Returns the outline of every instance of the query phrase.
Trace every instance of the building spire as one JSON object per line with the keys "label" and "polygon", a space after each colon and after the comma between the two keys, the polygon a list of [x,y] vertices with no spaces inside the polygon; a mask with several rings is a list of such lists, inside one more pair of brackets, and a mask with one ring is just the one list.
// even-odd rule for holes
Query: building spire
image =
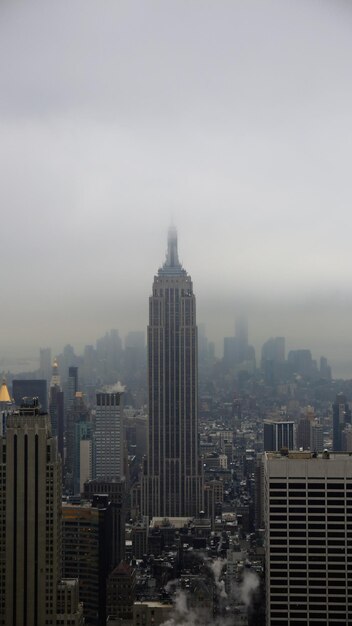
{"label": "building spire", "polygon": [[177,243],[177,231],[174,225],[170,225],[168,232],[168,244],[165,265],[164,263],[164,267],[171,267],[180,268],[181,266],[178,256]]}

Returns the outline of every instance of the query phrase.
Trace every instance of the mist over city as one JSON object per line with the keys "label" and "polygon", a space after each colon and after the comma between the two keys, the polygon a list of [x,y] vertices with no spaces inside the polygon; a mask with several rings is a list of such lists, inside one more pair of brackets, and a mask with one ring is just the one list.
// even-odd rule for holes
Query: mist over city
{"label": "mist over city", "polygon": [[3,307],[0,341],[5,353],[27,351],[34,357],[39,346],[51,345],[58,353],[67,342],[81,349],[109,328],[118,328],[123,337],[130,330],[146,328],[151,279],[164,260],[167,228],[173,220],[178,229],[181,261],[193,277],[200,321],[204,322],[220,358],[223,337],[232,333],[237,310],[248,309],[251,340],[258,351],[269,336],[284,335],[290,348],[310,347],[317,358],[324,353],[336,364],[336,375],[350,376],[352,370],[350,330],[351,270],[348,260],[351,193],[349,179],[351,144],[350,109],[351,8],[347,2],[296,2],[258,2],[105,2],[103,8],[92,2],[2,2],[0,30],[2,93],[0,111],[2,185],[0,195],[4,221],[2,229],[3,289],[7,305]]}
{"label": "mist over city", "polygon": [[329,626],[352,625],[352,265],[350,261],[352,121],[352,4],[343,0],[100,0],[2,0],[0,7],[0,98],[1,314],[0,337],[0,626]]}

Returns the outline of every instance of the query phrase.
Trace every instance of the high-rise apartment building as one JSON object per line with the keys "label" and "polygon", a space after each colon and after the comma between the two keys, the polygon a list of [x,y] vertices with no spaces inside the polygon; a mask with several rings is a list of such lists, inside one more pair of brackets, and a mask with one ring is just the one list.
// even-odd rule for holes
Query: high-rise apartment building
{"label": "high-rise apartment building", "polygon": [[347,454],[298,452],[290,452],[285,455],[274,453],[264,453],[264,518],[266,538],[266,578],[267,626],[339,626],[352,624],[352,457]]}
{"label": "high-rise apartment building", "polygon": [[148,452],[144,468],[142,496],[142,510],[144,515],[161,516],[184,516],[197,515],[203,508],[203,491],[202,468],[198,450],[198,370],[196,308],[196,302],[191,278],[183,268],[178,258],[176,229],[170,228],[168,236],[168,244],[166,261],[154,279],[152,294],[149,301],[148,354],[148,390],[149,412]]}
{"label": "high-rise apartment building", "polygon": [[48,415],[40,413],[38,398],[24,398],[19,411],[6,416],[6,434],[0,438],[0,625],[5,626],[42,626],[61,624],[81,625],[82,611],[77,604],[69,617],[63,608],[68,605],[60,601],[66,596],[72,596],[74,582],[68,586],[61,578],[61,461],[57,451],[56,438],[52,437]]}

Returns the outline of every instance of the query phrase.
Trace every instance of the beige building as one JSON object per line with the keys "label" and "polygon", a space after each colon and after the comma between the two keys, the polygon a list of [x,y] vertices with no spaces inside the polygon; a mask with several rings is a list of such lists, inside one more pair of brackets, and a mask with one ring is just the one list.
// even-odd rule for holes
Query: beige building
{"label": "beige building", "polygon": [[300,626],[329,626],[341,624],[352,624],[352,456],[345,453],[335,453],[287,452],[284,456],[279,453],[265,453],[264,458],[264,519],[265,525],[267,626]]}
{"label": "beige building", "polygon": [[[39,413],[38,398],[25,398],[19,411],[7,415],[5,433],[0,438],[0,625],[5,626],[43,626],[56,624],[58,608],[61,616],[61,624],[77,625],[82,623],[82,611],[77,601],[75,607],[69,600],[75,592],[77,581],[71,582],[70,586],[61,581],[61,461],[57,451],[57,441],[51,436],[49,416]],[[70,614],[62,613],[62,597],[66,606],[70,606]]]}

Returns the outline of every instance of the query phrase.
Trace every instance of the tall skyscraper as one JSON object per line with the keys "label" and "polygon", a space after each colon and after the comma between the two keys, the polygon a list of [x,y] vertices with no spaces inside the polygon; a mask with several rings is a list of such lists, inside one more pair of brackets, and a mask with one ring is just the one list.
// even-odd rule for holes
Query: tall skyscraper
{"label": "tall skyscraper", "polygon": [[198,371],[196,305],[191,278],[183,268],[178,258],[177,243],[177,234],[175,228],[169,228],[166,260],[154,278],[152,293],[149,301],[148,352],[148,390],[149,412],[148,452],[144,467],[142,495],[142,513],[151,516],[196,516],[203,507],[203,490],[202,467],[198,451]]}
{"label": "tall skyscraper", "polygon": [[124,475],[124,449],[123,426],[122,401],[122,396],[121,392],[99,392],[96,396],[96,408],[94,434],[95,457],[94,474],[94,478],[107,480],[114,479],[121,479]]}
{"label": "tall skyscraper", "polygon": [[248,356],[248,322],[247,318],[244,314],[240,314],[236,317],[235,324],[235,334],[238,344],[239,358],[240,362],[247,360]]}
{"label": "tall skyscraper", "polygon": [[40,363],[39,372],[40,378],[47,380],[48,383],[50,379],[51,369],[51,349],[49,348],[40,348]]}
{"label": "tall skyscraper", "polygon": [[78,604],[72,608],[72,614],[67,617],[67,603],[72,594],[78,599],[78,593],[74,594],[74,580],[67,584],[61,580],[61,461],[57,451],[56,438],[52,437],[48,415],[40,413],[38,398],[24,398],[19,411],[6,416],[6,434],[0,438],[0,626],[45,626],[51,624],[69,624],[76,625],[82,623],[82,611]]}
{"label": "tall skyscraper", "polygon": [[336,397],[335,403],[333,405],[333,451],[342,451],[342,433],[345,428],[347,424],[351,424],[351,410],[343,393],[339,393]]}
{"label": "tall skyscraper", "polygon": [[57,360],[55,359],[52,366],[52,375],[49,392],[49,412],[51,420],[52,434],[58,438],[58,450],[63,460],[64,454],[64,395],[61,386],[61,382],[59,373]]}
{"label": "tall skyscraper", "polygon": [[275,453],[264,453],[264,517],[266,537],[266,580],[267,626],[336,626],[352,624],[352,457],[347,454],[298,452],[290,452],[285,456]]}

